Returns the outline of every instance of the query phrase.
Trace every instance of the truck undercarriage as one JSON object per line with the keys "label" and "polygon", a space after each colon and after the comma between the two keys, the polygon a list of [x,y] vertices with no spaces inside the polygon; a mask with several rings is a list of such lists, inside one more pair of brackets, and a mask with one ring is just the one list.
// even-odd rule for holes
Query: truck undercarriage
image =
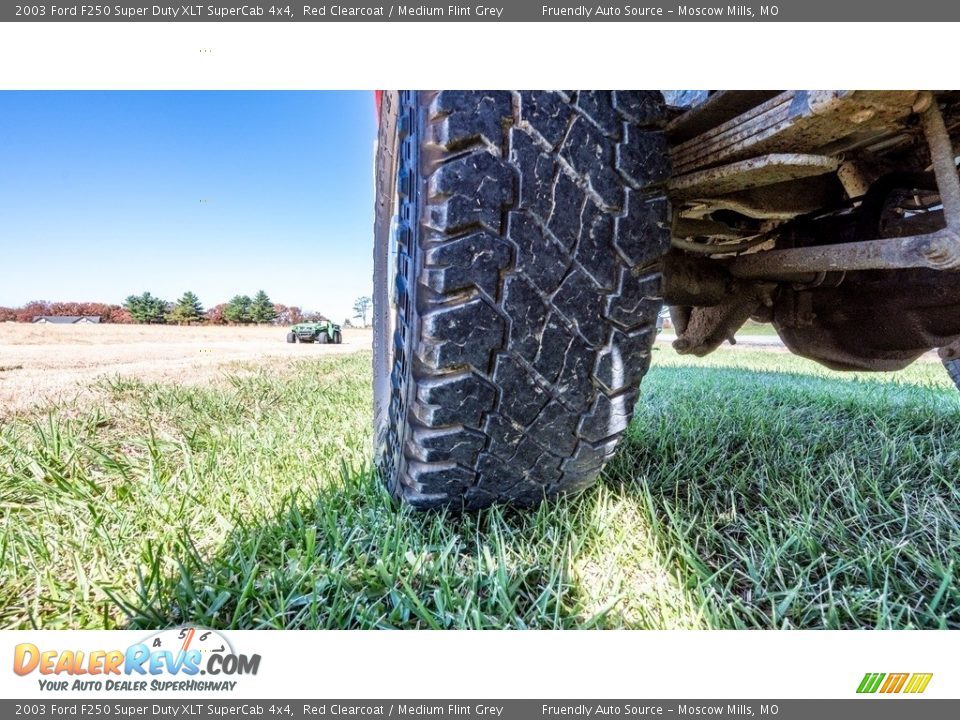
{"label": "truck undercarriage", "polygon": [[960,94],[922,91],[730,91],[711,94],[693,107],[678,109],[667,127],[673,173],[667,189],[672,204],[671,249],[664,259],[664,294],[677,334],[676,351],[702,356],[732,338],[747,320],[771,323],[790,350],[836,369],[899,370],[930,349],[948,347],[960,338],[960,221],[960,192],[953,135],[960,126]]}
{"label": "truck undercarriage", "polygon": [[494,503],[529,505],[591,485],[628,427],[650,362],[662,306],[669,306],[679,353],[703,356],[734,337],[748,320],[772,324],[789,350],[838,370],[898,370],[937,348],[951,377],[960,379],[960,183],[952,134],[960,138],[960,93],[923,91],[521,91],[405,91],[381,95],[375,245],[374,346],[375,404],[378,466],[392,494],[419,507],[479,508]]}

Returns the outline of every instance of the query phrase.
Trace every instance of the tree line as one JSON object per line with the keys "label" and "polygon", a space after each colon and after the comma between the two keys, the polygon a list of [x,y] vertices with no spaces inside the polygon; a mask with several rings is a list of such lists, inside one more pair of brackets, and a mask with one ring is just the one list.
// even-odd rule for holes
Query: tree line
{"label": "tree line", "polygon": [[236,295],[227,302],[205,309],[197,295],[191,291],[186,292],[177,300],[171,303],[148,292],[129,296],[122,305],[91,302],[60,302],[32,301],[18,308],[0,307],[0,322],[32,322],[36,316],[98,316],[102,323],[179,324],[267,324],[288,325],[306,321],[327,319],[319,313],[304,312],[300,307],[274,303],[264,290],[260,290],[254,296]]}
{"label": "tree line", "polygon": [[236,295],[227,302],[205,310],[198,296],[191,291],[185,292],[179,299],[172,303],[146,292],[140,295],[131,295],[125,300],[124,307],[131,317],[133,322],[144,324],[175,324],[184,325],[205,322],[216,324],[268,324],[276,322],[284,313],[287,317],[282,318],[289,323],[291,315],[296,315],[292,322],[298,322],[303,315],[299,308],[288,308],[274,304],[264,290],[260,290],[253,298],[247,295]]}
{"label": "tree line", "polygon": [[[91,302],[60,302],[32,301],[18,308],[0,307],[0,322],[33,322],[37,316],[98,316],[101,323],[176,324],[180,325],[199,324],[264,324],[291,325],[301,322],[321,321],[329,319],[318,312],[304,312],[300,307],[274,303],[264,290],[260,290],[254,296],[236,295],[227,302],[205,309],[198,296],[192,291],[185,292],[178,300],[171,302],[155,296],[149,292],[128,296],[122,305]],[[370,296],[361,296],[353,303],[354,319],[359,319],[365,328],[372,303]],[[342,325],[351,326],[350,317]]]}

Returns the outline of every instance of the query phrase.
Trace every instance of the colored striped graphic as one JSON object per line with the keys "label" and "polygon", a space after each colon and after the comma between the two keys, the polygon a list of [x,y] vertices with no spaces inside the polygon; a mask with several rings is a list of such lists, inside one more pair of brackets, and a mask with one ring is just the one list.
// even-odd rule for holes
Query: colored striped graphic
{"label": "colored striped graphic", "polygon": [[914,673],[911,677],[904,690],[905,693],[923,693],[930,681],[933,675],[932,673]]}
{"label": "colored striped graphic", "polygon": [[875,693],[888,694],[902,693],[913,694],[923,693],[933,677],[933,673],[871,673],[867,672],[864,676],[856,692],[860,694],[871,694]]}

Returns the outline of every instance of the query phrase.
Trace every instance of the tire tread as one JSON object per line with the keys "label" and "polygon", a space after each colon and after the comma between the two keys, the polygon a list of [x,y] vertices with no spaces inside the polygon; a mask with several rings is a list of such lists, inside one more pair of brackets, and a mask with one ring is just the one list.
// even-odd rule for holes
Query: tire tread
{"label": "tire tread", "polygon": [[[416,143],[415,121],[425,142],[416,148],[400,146],[398,332],[389,448],[384,468],[392,493],[419,507],[479,507],[494,503],[533,505],[547,497],[587,487],[609,458],[632,415],[640,380],[648,367],[663,284],[657,262],[669,245],[668,210],[664,190],[669,168],[663,131],[664,107],[658,92],[462,92],[406,93],[407,107],[400,110],[400,143]],[[412,212],[414,163],[424,186],[419,218],[404,217]]]}
{"label": "tire tread", "polygon": [[953,360],[944,360],[943,362],[944,366],[959,391],[960,389],[960,359],[955,359]]}

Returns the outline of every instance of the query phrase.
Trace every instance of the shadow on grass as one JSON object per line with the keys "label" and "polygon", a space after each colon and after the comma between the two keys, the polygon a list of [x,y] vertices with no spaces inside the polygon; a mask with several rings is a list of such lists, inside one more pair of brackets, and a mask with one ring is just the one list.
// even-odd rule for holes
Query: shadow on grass
{"label": "shadow on grass", "polygon": [[195,550],[186,530],[175,552],[176,573],[147,546],[140,590],[134,597],[115,597],[135,627],[158,627],[187,622],[218,628],[570,628],[593,627],[678,628],[960,628],[960,590],[956,560],[960,555],[960,394],[930,387],[713,368],[667,367],[650,372],[633,424],[598,488],[523,515],[498,509],[458,517],[397,510],[367,467],[322,468],[315,487],[303,487],[271,519],[233,518],[236,527],[212,556]]}

